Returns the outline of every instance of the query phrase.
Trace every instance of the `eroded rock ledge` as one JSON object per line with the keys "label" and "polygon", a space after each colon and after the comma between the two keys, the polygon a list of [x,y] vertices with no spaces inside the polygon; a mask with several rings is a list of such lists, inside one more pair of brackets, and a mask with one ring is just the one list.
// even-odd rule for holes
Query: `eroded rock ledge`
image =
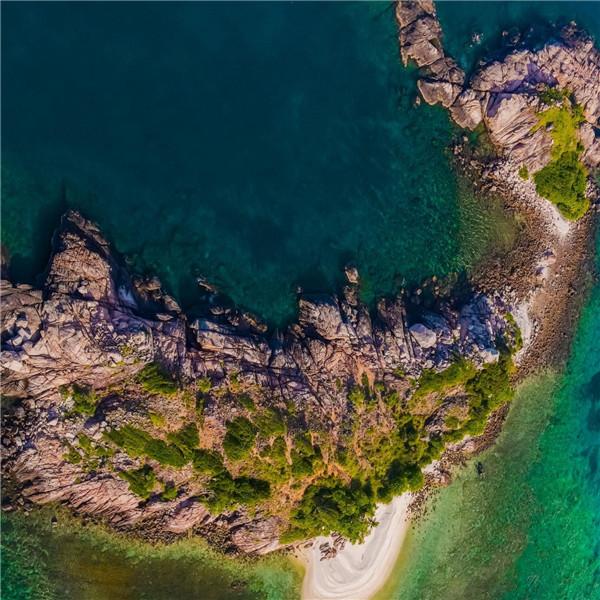
{"label": "eroded rock ledge", "polygon": [[[82,514],[98,516],[119,528],[150,528],[158,537],[194,529],[210,535],[222,535],[221,545],[247,552],[266,552],[278,547],[278,538],[285,524],[277,514],[248,516],[244,510],[210,515],[189,469],[176,475],[179,494],[176,500],[152,499],[141,503],[115,471],[138,465],[130,457],[118,455],[112,467],[87,470],[65,460],[65,444],[75,443],[82,431],[90,440],[101,440],[105,432],[127,423],[139,423],[153,406],[167,413],[169,426],[182,422],[183,412],[162,398],[135,398],[140,391],[122,386],[152,361],[163,365],[185,385],[208,380],[211,387],[203,412],[204,425],[201,445],[218,448],[227,422],[245,411],[230,398],[233,387],[258,392],[259,404],[291,407],[295,421],[290,428],[325,433],[332,441],[342,434],[354,409],[348,394],[358,384],[378,384],[406,399],[411,393],[411,382],[426,369],[442,370],[459,356],[481,366],[498,360],[498,344],[512,334],[506,316],[508,308],[502,300],[473,292],[463,303],[454,298],[434,298],[430,309],[408,304],[403,296],[380,300],[373,315],[359,299],[359,275],[354,269],[347,269],[348,283],[341,296],[300,296],[299,319],[283,333],[270,335],[249,315],[214,303],[204,317],[189,319],[172,298],[161,291],[159,281],[132,279],[95,225],[74,211],[62,218],[42,290],[2,281],[2,369],[4,394],[16,403],[4,413],[3,472],[13,486],[9,504],[61,502]],[[98,407],[90,418],[73,418],[62,390],[74,384],[105,391]],[[426,429],[433,435],[442,429],[447,405],[430,408]],[[385,431],[385,414],[377,415]]]}

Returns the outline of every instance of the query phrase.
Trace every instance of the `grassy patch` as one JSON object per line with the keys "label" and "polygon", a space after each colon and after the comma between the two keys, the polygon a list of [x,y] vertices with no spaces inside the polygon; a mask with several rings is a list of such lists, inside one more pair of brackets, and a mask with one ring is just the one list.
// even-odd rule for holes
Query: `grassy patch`
{"label": "grassy patch", "polygon": [[148,465],[144,465],[142,468],[119,472],[119,476],[124,479],[129,483],[129,487],[132,492],[143,499],[147,499],[151,494],[156,482],[156,478],[153,469]]}
{"label": "grassy patch", "polygon": [[534,127],[533,131],[543,128],[549,129],[553,142],[551,160],[544,168],[533,175],[537,192],[555,204],[563,216],[570,220],[576,220],[583,216],[589,207],[589,201],[585,196],[585,191],[588,173],[580,159],[582,148],[579,138],[579,127],[585,120],[580,106],[573,105],[566,99],[559,105],[550,107],[538,116],[538,124]]}
{"label": "grassy patch", "polygon": [[174,380],[161,366],[156,363],[149,363],[137,374],[136,378],[146,392],[153,394],[169,396],[175,394],[178,390],[178,385]]}

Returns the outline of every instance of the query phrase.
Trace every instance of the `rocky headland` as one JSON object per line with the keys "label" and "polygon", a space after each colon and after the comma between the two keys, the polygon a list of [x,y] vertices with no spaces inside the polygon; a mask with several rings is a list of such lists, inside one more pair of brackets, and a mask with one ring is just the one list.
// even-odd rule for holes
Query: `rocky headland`
{"label": "rocky headland", "polygon": [[[87,472],[84,464],[65,461],[66,443],[73,444],[81,434],[100,442],[104,433],[128,423],[147,422],[149,412],[164,413],[169,430],[196,418],[197,395],[202,395],[201,445],[208,448],[220,448],[227,422],[261,408],[273,408],[288,416],[286,430],[326,435],[333,449],[355,409],[348,397],[357,386],[374,387],[404,396],[410,395],[411,382],[427,369],[443,370],[459,355],[479,366],[497,361],[499,340],[514,335],[506,318],[508,309],[501,299],[474,293],[465,303],[440,299],[435,310],[421,309],[409,317],[403,296],[379,301],[374,315],[358,300],[359,278],[354,269],[348,269],[348,283],[342,296],[299,297],[299,320],[280,335],[267,335],[251,316],[213,302],[206,316],[192,319],[181,312],[173,299],[161,291],[158,282],[131,278],[94,225],[75,212],[66,214],[55,237],[53,253],[42,290],[2,281],[2,359],[4,396],[14,400],[13,407],[4,410],[4,473],[13,479],[18,493],[9,502],[63,502],[84,514],[98,515],[121,528],[152,521],[152,530],[178,533],[198,525],[226,528],[234,545],[247,552],[273,550],[284,524],[277,517],[248,516],[243,510],[212,516],[202,502],[202,485],[192,483],[192,473],[177,475],[178,499],[141,502],[110,464]],[[178,383],[181,397],[192,389],[194,396],[175,401],[170,394],[148,394],[141,385],[131,385],[145,365],[160,364]],[[73,388],[102,391],[91,415],[81,415],[73,411]],[[432,434],[441,429],[446,406],[432,411],[426,427]],[[116,469],[134,465],[126,453],[116,461]],[[257,408],[249,408],[235,398],[248,393]],[[375,419],[392,418],[383,411]]]}
{"label": "rocky headland", "polygon": [[[573,27],[539,51],[520,50],[485,66],[466,83],[464,72],[443,52],[441,28],[432,2],[399,2],[396,13],[402,58],[423,68],[418,88],[426,102],[443,104],[460,127],[484,130],[496,153],[482,157],[467,141],[455,148],[455,159],[486,193],[503,197],[507,210],[525,217],[511,254],[492,257],[472,274],[468,284],[433,279],[369,307],[360,301],[360,274],[351,265],[346,268],[347,284],[339,295],[298,295],[298,320],[282,332],[271,332],[257,318],[230,305],[208,282],[198,281],[205,306],[197,315],[186,315],[156,279],[133,276],[94,224],[73,210],[64,216],[55,235],[50,261],[41,288],[2,280],[3,506],[9,511],[51,502],[63,503],[79,514],[150,539],[170,539],[193,532],[229,551],[260,554],[324,533],[356,541],[362,539],[372,524],[376,503],[447,479],[451,463],[484,446],[499,428],[515,380],[552,360],[583,295],[598,193],[591,177],[586,180],[586,199],[593,207],[577,220],[566,220],[558,208],[538,194],[538,183],[522,172],[538,173],[554,160],[552,127],[537,128],[540,114],[558,102],[581,107],[576,157],[590,174],[600,161],[598,122],[600,114],[600,59],[592,43]],[[327,544],[324,555],[335,556],[336,548]]]}

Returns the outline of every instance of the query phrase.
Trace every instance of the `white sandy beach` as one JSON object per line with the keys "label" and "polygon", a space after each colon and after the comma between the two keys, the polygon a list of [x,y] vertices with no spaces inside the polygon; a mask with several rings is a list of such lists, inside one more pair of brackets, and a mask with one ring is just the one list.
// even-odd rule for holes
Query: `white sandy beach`
{"label": "white sandy beach", "polygon": [[393,500],[390,504],[378,506],[375,516],[378,525],[371,531],[362,544],[346,544],[343,550],[339,552],[335,558],[321,561],[320,544],[331,539],[323,537],[317,539],[315,544],[303,554],[306,570],[301,597],[305,600],[368,600],[383,586],[390,575],[400,552],[409,524],[407,517],[411,494],[406,493]]}

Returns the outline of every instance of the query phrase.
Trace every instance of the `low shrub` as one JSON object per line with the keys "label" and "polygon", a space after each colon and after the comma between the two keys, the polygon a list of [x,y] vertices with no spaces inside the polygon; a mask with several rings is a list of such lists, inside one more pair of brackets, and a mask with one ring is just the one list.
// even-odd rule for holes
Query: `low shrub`
{"label": "low shrub", "polygon": [[178,432],[170,433],[167,436],[168,441],[179,449],[184,456],[189,460],[191,460],[194,449],[199,445],[199,436],[198,429],[195,423],[191,423],[181,428]]}
{"label": "low shrub", "polygon": [[165,501],[171,501],[177,498],[178,493],[178,489],[174,484],[170,483],[163,483],[163,490],[161,494],[161,499]]}
{"label": "low shrub", "polygon": [[221,455],[217,452],[204,449],[195,449],[193,455],[192,464],[194,469],[198,472],[203,474],[216,475],[226,471]]}
{"label": "low shrub", "polygon": [[554,203],[564,217],[570,220],[576,220],[582,217],[587,211],[590,205],[585,193],[587,182],[587,171],[579,159],[579,153],[571,151],[563,153],[557,159],[553,160],[534,175],[537,193]]}
{"label": "low shrub", "polygon": [[476,373],[475,365],[461,357],[444,370],[440,372],[436,372],[432,370],[424,370],[418,382],[418,387],[412,396],[414,400],[418,399],[432,393],[441,393],[451,388],[462,385]]}
{"label": "low shrub", "polygon": [[181,450],[176,445],[172,444],[171,445],[160,439],[154,438],[147,432],[138,428],[128,425],[126,425],[119,429],[109,431],[104,436],[124,450],[127,454],[133,457],[145,456],[155,460],[161,464],[177,467],[183,467],[188,461]]}
{"label": "low shrub", "polygon": [[528,169],[526,165],[522,165],[519,169],[518,174],[520,178],[524,180],[528,180],[529,178],[529,173]]}
{"label": "low shrub", "polygon": [[161,366],[156,363],[149,363],[137,374],[136,378],[145,391],[152,394],[169,396],[175,394],[178,390],[178,385],[173,379]]}
{"label": "low shrub", "polygon": [[132,492],[145,500],[150,496],[155,485],[156,479],[154,472],[149,465],[144,465],[142,468],[119,472],[119,476],[124,479],[129,483],[129,487]]}
{"label": "low shrub", "polygon": [[94,416],[98,403],[100,399],[93,389],[89,387],[74,385],[72,389],[71,394],[74,404],[72,409],[74,413],[86,416]]}
{"label": "low shrub", "polygon": [[257,429],[254,424],[244,417],[239,417],[228,423],[226,433],[223,442],[223,446],[226,456],[231,460],[240,460],[247,456],[254,444],[257,433]]}
{"label": "low shrub", "polygon": [[74,447],[69,444],[67,447],[67,452],[63,454],[63,460],[72,464],[78,464],[82,462],[82,456],[77,451]]}
{"label": "low shrub", "polygon": [[205,378],[198,379],[196,382],[197,388],[200,393],[207,394],[212,388],[212,381],[207,377],[203,377]]}
{"label": "low shrub", "polygon": [[264,409],[258,414],[253,417],[253,423],[257,426],[259,433],[265,437],[284,434],[286,430],[285,420],[278,410],[271,408]]}
{"label": "low shrub", "polygon": [[311,442],[310,437],[307,433],[297,435],[294,441],[291,456],[292,462],[291,469],[292,475],[296,478],[302,478],[310,475],[314,472],[316,467],[320,462],[322,455],[318,446],[313,446]]}
{"label": "low shrub", "polygon": [[160,414],[152,412],[150,412],[148,416],[153,426],[160,429],[164,427],[166,424],[166,420],[164,416]]}
{"label": "low shrub", "polygon": [[236,401],[244,408],[251,412],[255,412],[256,408],[254,401],[250,395],[245,393],[242,393],[235,396]]}

